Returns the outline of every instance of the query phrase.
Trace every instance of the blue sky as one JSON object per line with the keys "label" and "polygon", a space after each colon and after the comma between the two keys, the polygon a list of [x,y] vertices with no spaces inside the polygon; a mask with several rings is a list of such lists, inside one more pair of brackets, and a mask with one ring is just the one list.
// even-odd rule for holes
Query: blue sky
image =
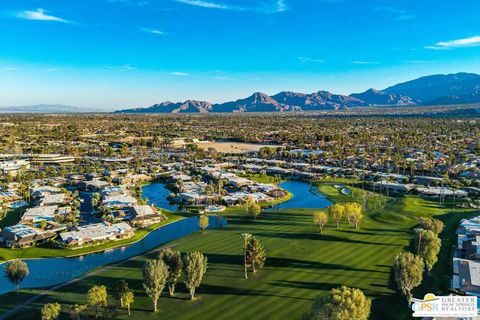
{"label": "blue sky", "polygon": [[245,97],[256,91],[273,94],[283,90],[306,92],[325,90],[345,94],[362,91],[372,87],[380,89],[399,82],[430,74],[461,72],[480,72],[480,0],[409,0],[397,1],[375,0],[74,0],[1,0],[0,5],[0,105],[25,105],[45,103],[55,103],[106,109],[145,106],[165,100],[182,101],[190,98],[218,102]]}

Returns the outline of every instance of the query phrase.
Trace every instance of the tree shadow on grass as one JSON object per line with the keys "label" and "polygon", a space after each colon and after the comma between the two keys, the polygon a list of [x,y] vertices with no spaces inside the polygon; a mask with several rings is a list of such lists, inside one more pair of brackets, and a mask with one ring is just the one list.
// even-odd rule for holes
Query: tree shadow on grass
{"label": "tree shadow on grass", "polygon": [[378,228],[362,228],[362,230],[375,231],[379,231],[395,233],[406,234],[409,232],[407,229],[401,229],[403,230],[398,229],[394,229]]}
{"label": "tree shadow on grass", "polygon": [[213,285],[203,285],[197,289],[199,295],[205,294],[216,295],[224,295],[247,296],[255,296],[274,297],[285,298],[299,300],[310,300],[312,299],[298,297],[294,297],[290,295],[273,294],[272,292],[255,289],[247,288],[242,288],[225,286]]}
{"label": "tree shadow on grass", "polygon": [[260,218],[257,218],[257,220],[252,220],[254,225],[263,226],[294,226],[305,227],[306,225],[306,223],[297,222],[287,221],[288,220],[283,221],[275,220],[276,221],[268,220],[264,220]]}
{"label": "tree shadow on grass", "polygon": [[[372,232],[356,230],[357,229],[347,230],[349,229],[344,229],[342,230],[336,230],[339,232],[343,232],[343,233],[364,235],[381,236],[392,236],[392,234],[386,233],[381,233],[377,230]],[[408,234],[407,230],[402,233],[407,234]],[[395,236],[397,235],[396,233]],[[383,232],[385,232],[384,230]],[[399,232],[398,234],[400,234]]]}
{"label": "tree shadow on grass", "polygon": [[[314,261],[303,260],[287,258],[271,257],[267,257],[266,263],[266,267],[271,268],[294,268],[310,270],[328,270],[361,271],[365,272],[386,273],[385,271],[364,269],[347,266],[339,264],[326,263]],[[243,266],[243,256],[239,255],[215,254],[207,254],[208,261],[212,263],[225,264],[229,264],[237,266]]]}
{"label": "tree shadow on grass", "polygon": [[320,240],[334,242],[339,242],[355,244],[377,245],[380,246],[388,246],[403,247],[402,245],[396,244],[383,243],[352,239],[330,235],[315,233],[307,233],[309,232],[301,233],[286,233],[264,232],[258,232],[254,235],[258,236],[278,238],[282,238],[292,240]]}
{"label": "tree shadow on grass", "polygon": [[[323,290],[327,291],[337,287],[340,285],[336,284],[319,282],[295,281],[279,280],[272,283],[273,286],[277,286],[289,288],[305,289],[318,290]],[[311,300],[313,299],[309,299],[307,300]]]}
{"label": "tree shadow on grass", "polygon": [[373,319],[381,319],[398,320],[411,319],[412,311],[408,307],[406,298],[397,293],[390,295],[384,295],[377,298],[373,300],[370,318]]}

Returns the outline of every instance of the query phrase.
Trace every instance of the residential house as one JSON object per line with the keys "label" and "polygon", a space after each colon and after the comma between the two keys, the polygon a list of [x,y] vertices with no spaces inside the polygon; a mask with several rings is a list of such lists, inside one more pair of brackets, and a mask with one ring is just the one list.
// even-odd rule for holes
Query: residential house
{"label": "residential house", "polygon": [[157,212],[152,206],[146,205],[135,205],[130,208],[131,219],[130,220],[133,225],[138,226],[145,226],[163,221],[165,217]]}
{"label": "residential house", "polygon": [[98,192],[111,185],[106,181],[98,179],[92,179],[94,180],[85,181],[81,181],[79,185],[81,189],[85,190],[94,191]]}
{"label": "residential house", "polygon": [[53,221],[54,217],[57,212],[58,206],[54,205],[46,205],[48,206],[43,206],[28,208],[23,215],[20,221],[24,224],[35,224],[40,222],[44,220],[47,221]]}
{"label": "residential house", "polygon": [[101,204],[103,206],[112,207],[116,206],[121,207],[131,206],[137,203],[137,200],[133,196],[125,194],[119,194],[117,195],[106,195],[103,200]]}
{"label": "residential house", "polygon": [[5,174],[16,175],[18,171],[19,171],[24,168],[24,169],[28,169],[30,168],[30,164],[28,161],[24,160],[12,160],[10,161],[6,161],[0,162],[0,173]]}
{"label": "residential house", "polygon": [[63,225],[50,222],[45,230],[28,225],[24,224],[18,224],[8,227],[4,228],[0,234],[1,238],[0,240],[8,247],[15,248],[19,248],[31,246],[45,242],[47,240],[56,236],[58,232],[61,232],[67,228]]}
{"label": "residential house", "polygon": [[63,232],[59,235],[62,242],[70,246],[81,246],[98,242],[104,241],[125,239],[134,235],[133,228],[128,223],[122,222],[114,224],[109,224],[105,222],[92,224],[82,226],[77,226],[67,232]]}
{"label": "residential house", "polygon": [[474,217],[476,218],[462,220],[459,227],[456,232],[458,237],[457,244],[453,251],[453,267],[452,288],[469,295],[480,296],[480,217]]}

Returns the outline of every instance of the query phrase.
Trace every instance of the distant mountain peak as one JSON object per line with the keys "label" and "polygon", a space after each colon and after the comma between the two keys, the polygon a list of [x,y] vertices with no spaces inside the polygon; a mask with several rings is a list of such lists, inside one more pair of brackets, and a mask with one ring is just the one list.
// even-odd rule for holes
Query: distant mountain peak
{"label": "distant mountain peak", "polygon": [[396,105],[401,106],[410,105],[414,105],[419,102],[409,97],[398,94],[392,93],[386,93],[382,91],[371,88],[362,93],[355,93],[350,95],[350,96],[366,102],[372,105]]}
{"label": "distant mountain peak", "polygon": [[381,91],[374,88],[371,88],[365,91],[367,93],[371,93],[384,95],[385,93]]}
{"label": "distant mountain peak", "polygon": [[155,104],[149,107],[139,108],[120,110],[115,111],[115,113],[206,113],[212,110],[212,104],[207,101],[191,100],[187,100],[184,102],[179,102],[175,103],[167,101],[161,103]]}
{"label": "distant mountain peak", "polygon": [[264,93],[260,92],[255,92],[248,98],[251,98],[253,103],[265,103],[278,104],[278,102],[271,97]]}
{"label": "distant mountain peak", "polygon": [[480,75],[472,73],[460,72],[461,73],[443,74],[424,76],[419,78],[394,85],[383,90],[385,93],[394,93],[404,95],[420,101],[427,104],[442,97],[453,96],[462,96],[470,94],[474,92],[480,88]]}
{"label": "distant mountain peak", "polygon": [[212,104],[208,101],[190,100],[175,103],[167,101],[145,108],[140,108],[115,111],[119,113],[195,113],[218,112],[278,112],[301,111],[316,111],[346,109],[359,107],[380,106],[399,106],[425,104],[447,104],[476,103],[480,102],[480,75],[472,73],[463,72],[454,74],[425,76],[417,79],[401,83],[382,90],[372,88],[360,93],[354,93],[348,96],[333,93],[323,90],[308,94],[289,91],[283,91],[271,96],[261,92],[256,92],[245,98],[218,104]]}

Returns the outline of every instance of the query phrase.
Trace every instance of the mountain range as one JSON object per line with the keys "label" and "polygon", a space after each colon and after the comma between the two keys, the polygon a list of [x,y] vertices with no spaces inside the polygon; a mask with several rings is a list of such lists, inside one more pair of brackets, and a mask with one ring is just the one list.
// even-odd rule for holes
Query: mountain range
{"label": "mountain range", "polygon": [[[325,91],[320,91],[312,93],[300,93],[288,91],[284,91],[271,96],[261,92],[257,92],[246,98],[223,103],[213,104],[207,101],[188,100],[184,102],[174,102],[168,101],[140,108],[118,110],[114,113],[208,113],[212,112],[231,113],[260,112],[282,112],[325,111],[348,109],[360,107],[388,106],[447,105],[480,103],[480,75],[472,73],[444,74],[426,76],[413,80],[397,84],[381,90],[369,89],[364,92],[347,95],[336,94]],[[0,107],[0,113],[76,113],[99,112],[99,109],[85,108],[54,104],[44,104],[40,105]]]}
{"label": "mountain range", "polygon": [[319,91],[310,94],[284,91],[271,96],[261,92],[257,92],[246,98],[217,104],[213,104],[207,101],[188,100],[184,102],[164,102],[147,107],[121,110],[115,111],[115,113],[198,113],[219,112],[223,113],[238,112],[274,112],[305,111],[322,111],[348,109],[359,107],[388,106],[442,105],[480,103],[480,75],[471,73],[455,73],[457,74],[437,75],[427,76],[394,85],[383,90],[369,89],[364,92],[347,95],[334,94],[327,91]]}

